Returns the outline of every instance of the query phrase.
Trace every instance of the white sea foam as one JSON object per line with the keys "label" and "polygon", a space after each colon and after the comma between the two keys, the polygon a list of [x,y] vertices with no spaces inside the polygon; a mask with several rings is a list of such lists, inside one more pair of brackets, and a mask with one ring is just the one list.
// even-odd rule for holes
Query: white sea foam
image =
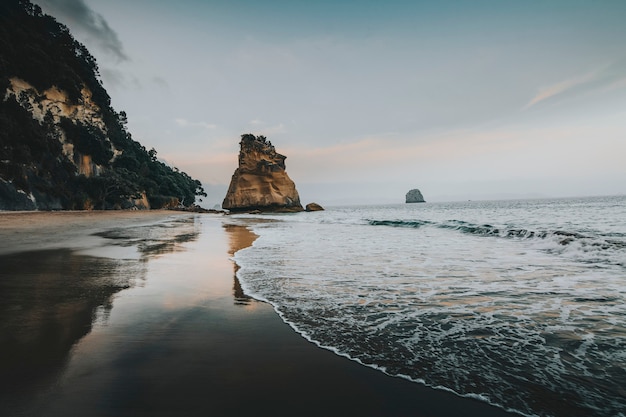
{"label": "white sea foam", "polygon": [[626,328],[626,224],[618,222],[626,217],[626,197],[603,199],[467,203],[338,208],[316,213],[234,217],[249,225],[260,237],[253,246],[235,254],[234,259],[241,267],[238,274],[245,293],[271,303],[285,321],[310,341],[329,350],[385,372],[469,396],[473,396],[528,415],[536,414],[562,416],[585,412],[600,416],[618,416],[626,406]]}

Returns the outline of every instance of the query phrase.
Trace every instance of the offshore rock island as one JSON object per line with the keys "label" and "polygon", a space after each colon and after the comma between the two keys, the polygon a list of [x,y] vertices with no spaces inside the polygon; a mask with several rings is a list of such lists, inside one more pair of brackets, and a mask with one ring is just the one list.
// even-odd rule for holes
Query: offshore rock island
{"label": "offshore rock island", "polygon": [[263,136],[255,136],[251,134],[243,134],[240,142],[239,165],[232,177],[229,188],[222,204],[222,208],[234,212],[249,212],[253,211],[272,212],[299,212],[304,210],[294,183],[287,174],[285,168],[285,162],[286,156],[277,153],[274,146]]}
{"label": "offshore rock island", "polygon": [[406,198],[405,202],[408,203],[424,203],[425,201],[422,194],[419,189],[413,189],[406,193]]}

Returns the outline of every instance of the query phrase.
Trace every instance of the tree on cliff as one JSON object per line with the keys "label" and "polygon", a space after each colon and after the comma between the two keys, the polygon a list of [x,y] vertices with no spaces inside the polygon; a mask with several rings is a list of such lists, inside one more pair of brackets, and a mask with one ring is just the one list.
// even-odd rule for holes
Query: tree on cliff
{"label": "tree on cliff", "polygon": [[[68,29],[28,0],[0,0],[0,187],[54,202],[64,209],[79,209],[87,207],[96,200],[98,208],[112,208],[144,191],[152,207],[157,208],[179,201],[188,206],[194,203],[196,196],[206,196],[200,182],[156,160],[156,150],[147,151],[145,147],[133,140],[126,128],[127,114],[112,109],[109,96],[100,80],[97,62],[84,45],[74,39]],[[91,91],[91,101],[99,108],[104,130],[87,122],[64,116],[57,124],[52,114],[46,114],[42,123],[33,117],[32,100],[40,99],[37,95],[53,87],[65,92],[72,103],[81,104],[84,89]],[[61,143],[62,137],[79,154],[88,156],[103,170],[94,177],[87,178],[78,174],[76,162],[67,156]],[[32,92],[23,91],[18,97],[8,94],[12,78],[23,80],[33,87]],[[39,208],[52,208],[42,202]]]}
{"label": "tree on cliff", "polygon": [[242,142],[247,141],[255,141],[259,142],[263,144],[267,144],[271,146],[271,142],[268,141],[266,137],[262,135],[256,136],[254,134],[248,133],[246,134],[242,134],[241,137]]}

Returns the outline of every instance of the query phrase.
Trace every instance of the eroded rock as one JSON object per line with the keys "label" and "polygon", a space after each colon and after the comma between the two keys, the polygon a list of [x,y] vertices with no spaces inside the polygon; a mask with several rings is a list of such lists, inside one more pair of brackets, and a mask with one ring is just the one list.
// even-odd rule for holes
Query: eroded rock
{"label": "eroded rock", "polygon": [[277,153],[273,145],[263,136],[255,136],[251,134],[245,134],[241,136],[239,159],[239,165],[233,174],[229,188],[222,204],[222,208],[234,212],[250,212],[256,210],[264,212],[270,211],[277,212],[296,212],[305,210],[301,205],[299,196],[294,183],[287,174],[285,168],[285,162],[286,156]]}

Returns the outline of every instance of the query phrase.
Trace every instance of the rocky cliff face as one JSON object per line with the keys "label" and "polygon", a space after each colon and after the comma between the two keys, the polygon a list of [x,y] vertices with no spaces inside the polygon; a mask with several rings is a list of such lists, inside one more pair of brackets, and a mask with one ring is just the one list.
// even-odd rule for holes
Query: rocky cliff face
{"label": "rocky cliff face", "polygon": [[14,100],[30,113],[32,118],[41,125],[45,125],[49,131],[51,137],[55,137],[60,143],[62,147],[62,154],[76,166],[79,174],[89,177],[100,174],[103,170],[103,166],[94,162],[91,154],[82,154],[70,140],[67,136],[67,132],[60,126],[64,120],[71,120],[73,124],[88,126],[95,131],[104,144],[105,151],[110,152],[111,161],[124,152],[116,148],[107,136],[107,130],[101,109],[92,101],[92,94],[86,87],[82,87],[79,99],[74,102],[68,97],[67,93],[54,86],[44,91],[40,92],[27,82],[17,77],[11,77],[9,81],[9,85],[5,93],[4,100]]}
{"label": "rocky cliff face", "polygon": [[274,147],[265,137],[248,134],[242,136],[240,144],[239,165],[232,177],[229,188],[221,207],[232,212],[244,212],[257,210],[264,211],[294,212],[303,210],[294,182],[290,179],[285,170],[285,156],[277,153]]}
{"label": "rocky cliff face", "polygon": [[133,140],[126,128],[126,112],[117,112],[110,106],[110,97],[102,85],[96,60],[84,46],[73,38],[68,29],[28,0],[1,0],[0,5],[0,210],[159,208],[193,205],[197,195],[205,195],[200,182],[158,160],[154,149],[147,151],[144,146]]}
{"label": "rocky cliff face", "polygon": [[411,189],[406,195],[406,203],[421,203],[425,202],[425,201],[419,189]]}

